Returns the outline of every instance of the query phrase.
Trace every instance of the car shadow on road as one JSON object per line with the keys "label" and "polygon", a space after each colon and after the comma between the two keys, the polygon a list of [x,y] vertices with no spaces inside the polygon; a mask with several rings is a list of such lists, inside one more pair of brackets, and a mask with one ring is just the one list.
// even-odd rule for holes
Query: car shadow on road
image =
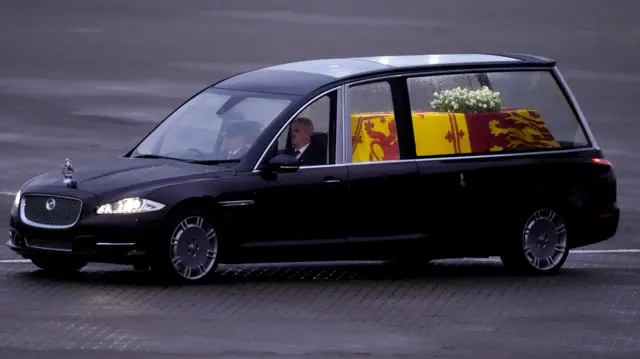
{"label": "car shadow on road", "polygon": [[[530,280],[530,278],[516,275],[509,272],[498,262],[478,262],[464,260],[459,262],[434,262],[421,265],[402,265],[390,262],[362,263],[325,263],[321,264],[307,263],[284,264],[242,265],[221,266],[210,281],[204,285],[255,283],[337,282],[360,281],[415,281],[425,283],[438,281],[469,283],[485,280],[493,282],[500,281],[507,283]],[[136,271],[127,267],[115,267],[109,268],[88,266],[80,272],[68,274],[55,274],[39,270],[19,272],[18,276],[28,280],[102,284],[111,285],[164,286],[175,283],[167,283],[166,279],[145,271]],[[565,268],[554,278],[567,279],[583,278],[591,276],[588,269]]]}

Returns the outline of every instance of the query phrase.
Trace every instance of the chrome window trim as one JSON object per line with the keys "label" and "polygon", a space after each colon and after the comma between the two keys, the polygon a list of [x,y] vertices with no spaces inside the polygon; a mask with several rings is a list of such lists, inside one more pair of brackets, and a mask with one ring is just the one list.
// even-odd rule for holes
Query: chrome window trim
{"label": "chrome window trim", "polygon": [[[20,219],[23,223],[32,227],[38,228],[49,229],[67,229],[71,228],[77,224],[82,214],[84,206],[84,202],[79,198],[60,195],[55,194],[35,193],[24,193],[21,195],[20,206]],[[25,196],[32,196],[53,197],[64,198],[80,202],[80,208],[77,217],[73,223],[69,225],[60,226],[54,225],[47,225],[34,222],[26,218],[25,209]]]}
{"label": "chrome window trim", "polygon": [[[297,116],[308,107],[319,99],[323,97],[332,92],[337,91],[337,98],[339,99],[341,96],[341,91],[343,86],[337,86],[325,91],[309,100],[296,111],[287,121],[276,134],[272,140],[271,140],[254,166],[252,173],[258,173],[262,172],[258,168],[264,159],[266,154],[274,143],[279,138],[282,133]],[[338,126],[340,121],[339,117],[336,113],[336,126]],[[336,150],[338,147],[336,144]],[[337,161],[337,155],[336,157],[336,163]]]}
{"label": "chrome window trim", "polygon": [[564,149],[541,151],[524,151],[516,153],[498,153],[455,156],[435,156],[423,158],[407,159],[384,161],[360,162],[354,162],[347,164],[350,165],[380,164],[387,163],[398,163],[414,161],[417,162],[446,162],[460,160],[485,159],[498,158],[514,158],[534,156],[554,155],[555,154],[572,153],[592,151],[598,149],[593,147],[583,147],[585,148],[571,149]]}
{"label": "chrome window trim", "polygon": [[348,164],[342,163],[340,164],[330,164],[326,165],[308,166],[301,166],[298,171],[306,171],[316,169],[336,168],[337,167],[344,167],[348,166]]}
{"label": "chrome window trim", "polygon": [[518,158],[520,157],[554,155],[568,153],[575,153],[599,150],[594,147],[583,147],[585,148],[552,150],[544,151],[535,151],[512,153],[498,153],[473,155],[453,156],[446,157],[444,156],[436,156],[424,158],[407,159],[383,161],[355,162],[341,164],[337,164],[314,166],[301,166],[299,170],[304,170],[320,168],[328,168],[342,166],[346,166],[377,165],[399,163],[422,162],[446,162],[460,160],[481,159],[504,158]]}
{"label": "chrome window trim", "polygon": [[[337,91],[336,98],[336,111],[335,116],[336,120],[335,127],[335,138],[333,139],[335,144],[334,155],[335,153],[335,164],[343,164],[346,162],[345,151],[346,140],[348,132],[344,132],[344,126],[343,124],[345,120],[344,115],[344,86],[340,86]],[[329,131],[329,135],[331,135],[331,131]],[[328,140],[328,144],[332,143]]]}
{"label": "chrome window trim", "polygon": [[371,82],[375,82],[406,77],[407,78],[432,76],[455,75],[482,72],[512,72],[535,71],[552,71],[556,66],[551,67],[519,66],[506,66],[499,68],[490,68],[481,66],[477,67],[461,69],[433,70],[423,69],[395,74],[378,75],[350,82],[345,86],[352,86]]}
{"label": "chrome window trim", "polygon": [[582,126],[581,128],[588,138],[594,148],[599,149],[599,147],[597,143],[594,135],[578,102],[568,84],[561,73],[558,66],[554,66],[552,71],[558,80],[559,84],[565,92],[571,105],[575,110],[577,114],[578,120]]}
{"label": "chrome window trim", "polygon": [[340,142],[340,138],[336,139],[336,143],[341,142],[342,143],[341,150],[342,161],[339,163],[346,164],[350,162],[351,142],[350,121],[347,116],[348,96],[348,89],[346,85],[342,85],[339,92],[340,100],[340,105],[338,113],[339,120],[342,137]]}
{"label": "chrome window trim", "polygon": [[345,144],[343,151],[344,161],[345,164],[348,164],[352,162],[352,151],[353,147],[351,135],[352,131],[351,126],[351,109],[349,95],[349,90],[352,84],[344,84],[343,87],[343,99],[344,101],[342,118],[343,116],[343,129],[345,136],[342,140]]}

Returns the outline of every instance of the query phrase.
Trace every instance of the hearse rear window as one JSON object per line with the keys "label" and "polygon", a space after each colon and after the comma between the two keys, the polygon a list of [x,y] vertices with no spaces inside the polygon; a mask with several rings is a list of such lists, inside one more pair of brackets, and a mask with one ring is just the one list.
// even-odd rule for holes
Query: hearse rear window
{"label": "hearse rear window", "polygon": [[578,148],[588,146],[589,142],[571,106],[551,72],[547,71],[519,71],[515,72],[496,72],[430,76],[409,78],[407,82],[410,100],[417,156],[463,155],[468,154]]}

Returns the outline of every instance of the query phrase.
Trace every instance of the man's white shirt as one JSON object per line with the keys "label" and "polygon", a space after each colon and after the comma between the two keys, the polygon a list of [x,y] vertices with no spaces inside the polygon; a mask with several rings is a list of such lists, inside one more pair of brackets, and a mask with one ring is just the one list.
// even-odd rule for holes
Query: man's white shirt
{"label": "man's white shirt", "polygon": [[296,155],[296,159],[299,159],[307,148],[308,148],[310,144],[307,144],[296,151],[298,151],[298,154]]}
{"label": "man's white shirt", "polygon": [[232,158],[239,152],[247,146],[243,146],[233,151],[228,151],[228,155],[227,155],[229,159]]}

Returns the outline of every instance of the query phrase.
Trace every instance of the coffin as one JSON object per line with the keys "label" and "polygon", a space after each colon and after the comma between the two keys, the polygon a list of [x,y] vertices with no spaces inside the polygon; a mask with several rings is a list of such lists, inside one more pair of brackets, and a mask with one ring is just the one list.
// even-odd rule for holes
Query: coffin
{"label": "coffin", "polygon": [[[431,156],[539,149],[560,147],[537,111],[524,109],[504,109],[499,112],[473,113],[412,112],[413,129],[416,142],[416,151],[418,156]],[[362,162],[400,159],[395,119],[393,113],[358,113],[352,115],[352,142],[353,162]]]}

